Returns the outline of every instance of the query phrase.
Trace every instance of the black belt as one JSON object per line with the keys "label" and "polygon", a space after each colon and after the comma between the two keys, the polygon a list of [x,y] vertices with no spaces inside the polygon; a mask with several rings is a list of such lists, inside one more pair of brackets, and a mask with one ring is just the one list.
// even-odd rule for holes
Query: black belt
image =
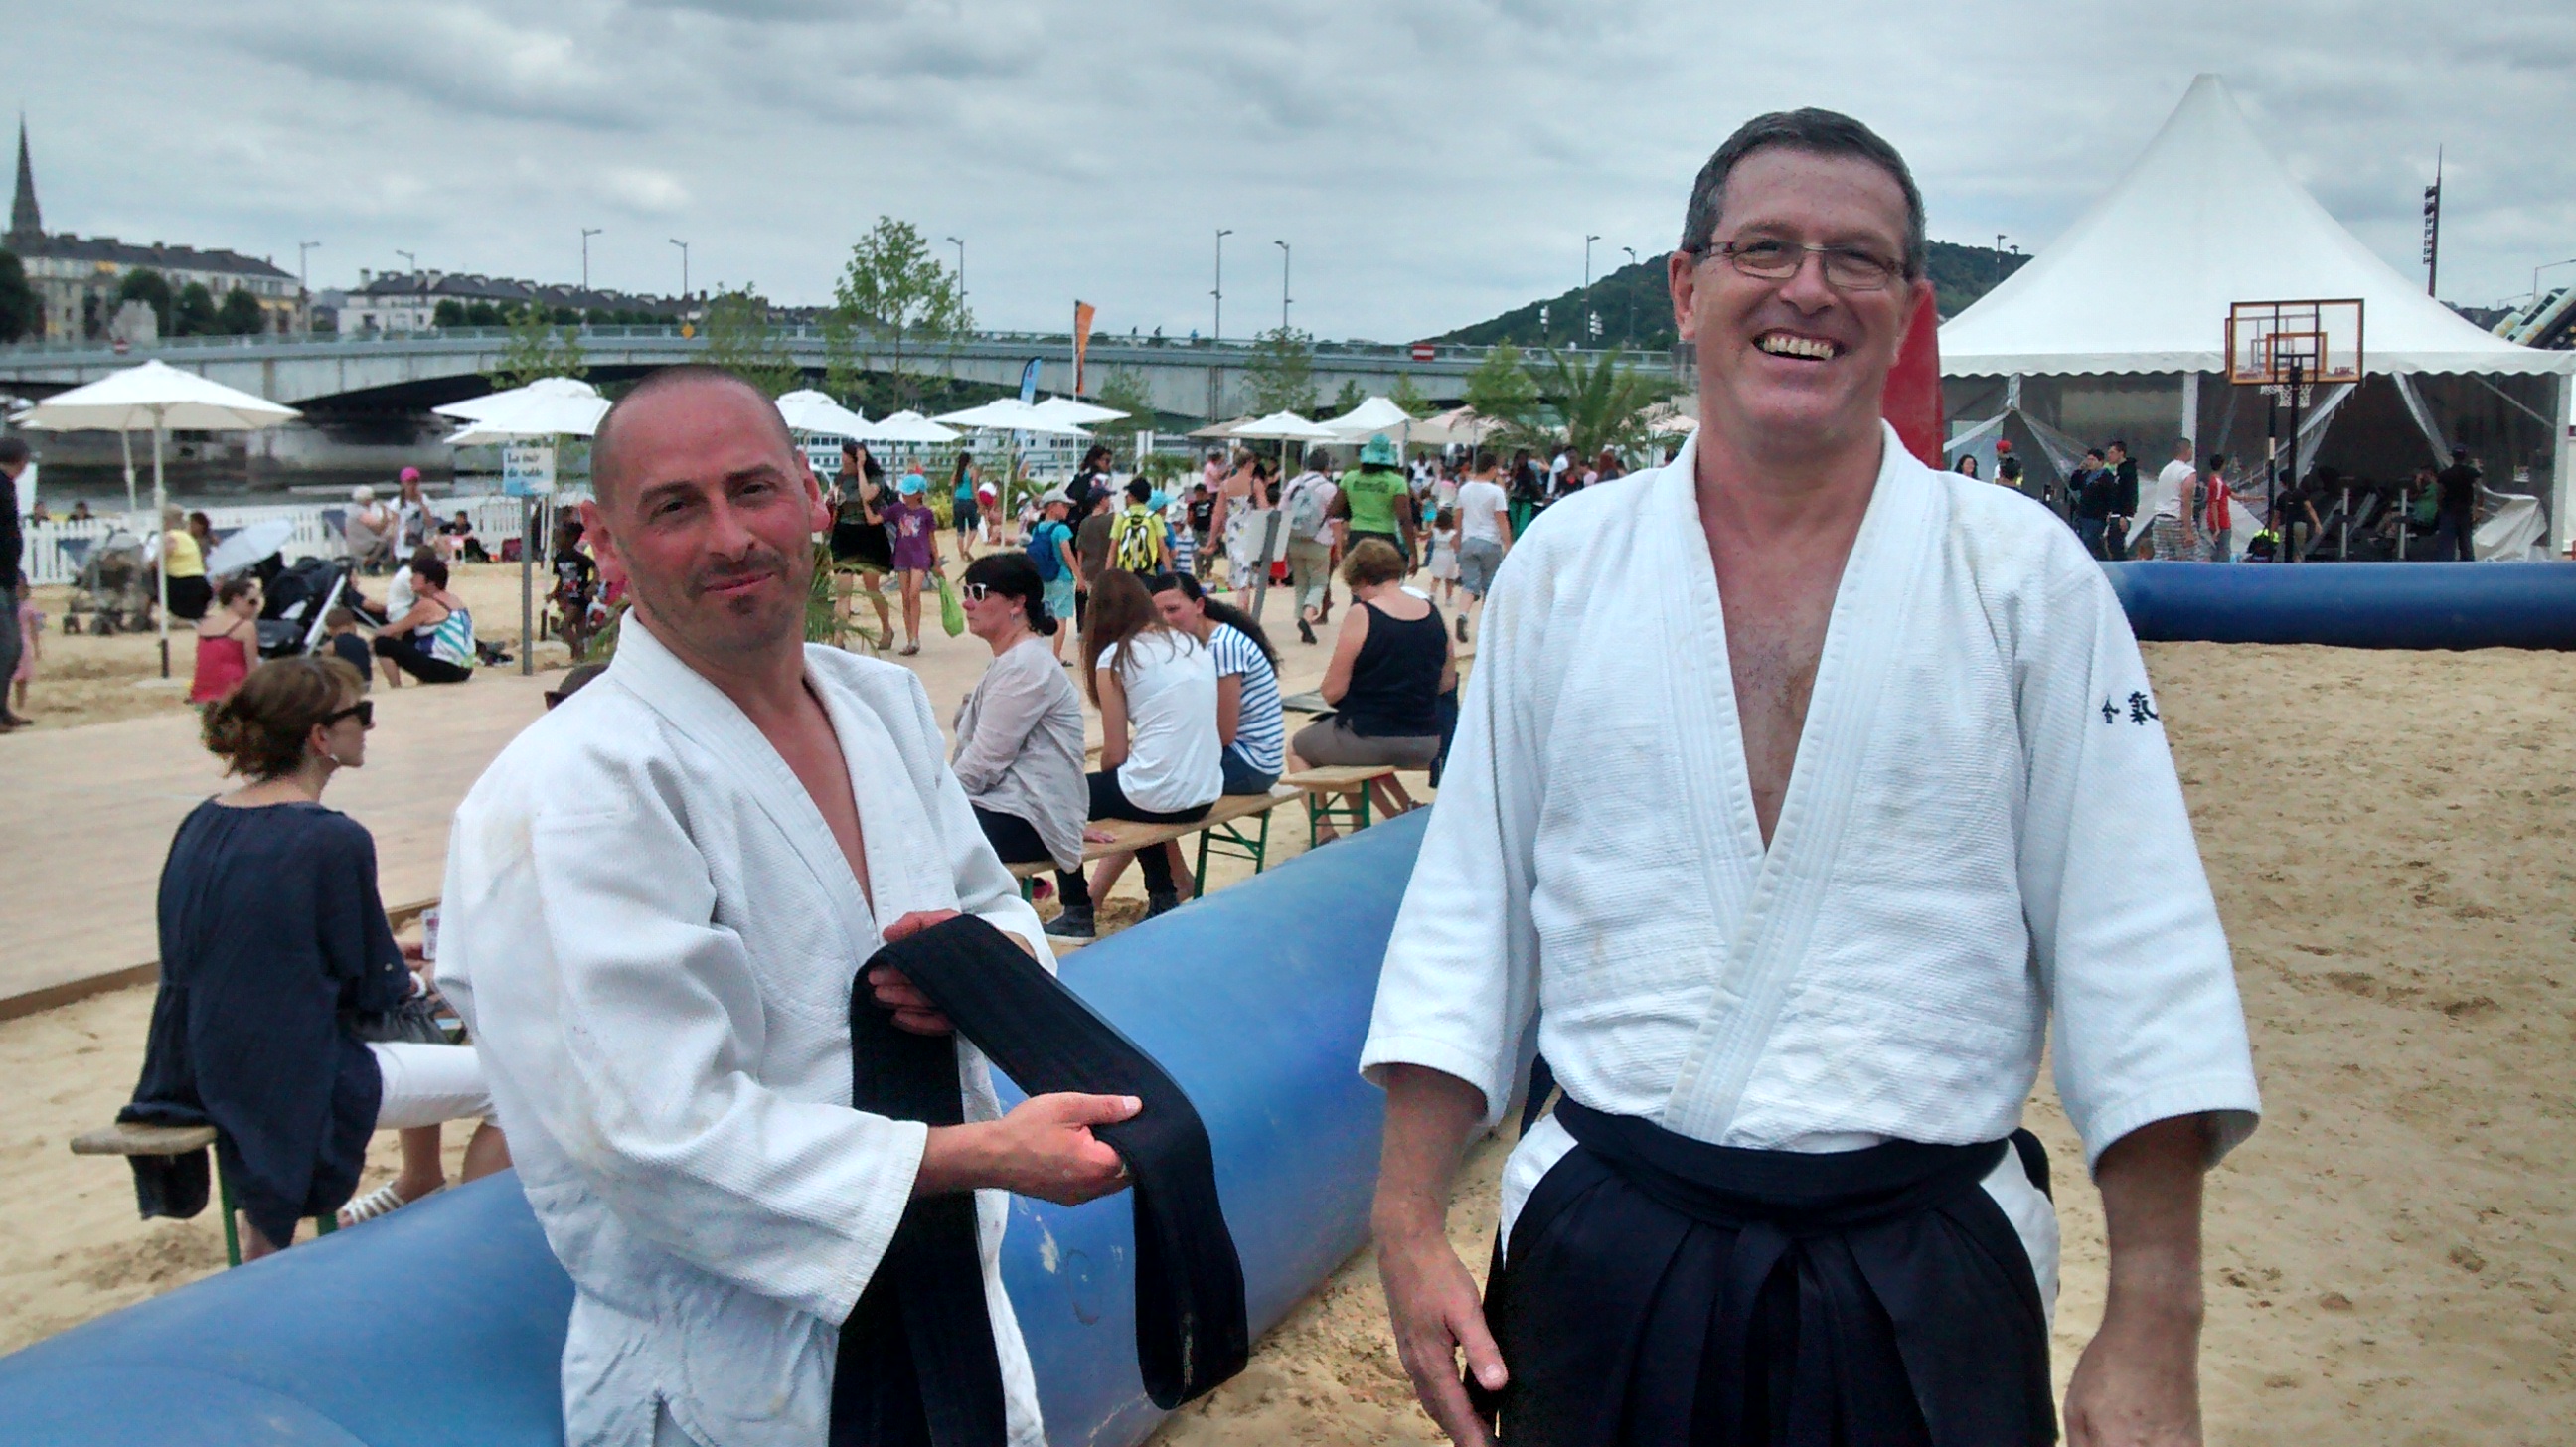
{"label": "black belt", "polygon": [[[902,1031],[874,997],[867,976],[879,966],[901,971],[990,1060],[1031,1095],[1061,1092],[1132,1095],[1143,1102],[1137,1117],[1092,1129],[1122,1157],[1134,1186],[1137,1349],[1146,1394],[1164,1410],[1203,1394],[1244,1368],[1249,1337],[1242,1269],[1216,1191],[1211,1143],[1196,1109],[1166,1071],[991,925],[963,915],[883,948],[860,969],[851,1002],[854,1109],[937,1126],[963,1123],[956,1039]],[[981,1447],[1007,1440],[1000,1371],[985,1299],[973,1195],[962,1192],[910,1202],[883,1259],[841,1332],[832,1405],[831,1447]]]}
{"label": "black belt", "polygon": [[[2055,1437],[2044,1316],[2026,1249],[1980,1182],[2005,1155],[2006,1141],[1952,1147],[1897,1141],[1858,1152],[1809,1154],[1732,1149],[1690,1140],[1639,1118],[1610,1116],[1565,1099],[1556,1114],[1579,1144],[1535,1187],[1514,1226],[1504,1268],[1488,1290],[1487,1311],[1513,1380],[1498,1401],[1504,1443],[1898,1443],[1963,1444],[2046,1443]],[[2029,1171],[2038,1145],[2012,1141]]]}

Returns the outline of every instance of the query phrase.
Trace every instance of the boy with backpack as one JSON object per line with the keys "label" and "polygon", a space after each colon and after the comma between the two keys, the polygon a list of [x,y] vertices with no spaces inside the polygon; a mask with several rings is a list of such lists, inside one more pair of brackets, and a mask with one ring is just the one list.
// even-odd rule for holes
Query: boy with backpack
{"label": "boy with backpack", "polygon": [[[1052,615],[1071,622],[1077,615],[1078,565],[1074,545],[1074,533],[1066,519],[1070,509],[1069,498],[1060,487],[1040,498],[1039,519],[1030,529],[1026,551],[1042,582],[1045,608]],[[1059,662],[1067,629],[1057,629],[1050,639]]]}
{"label": "boy with backpack", "polygon": [[1331,602],[1330,585],[1334,531],[1330,511],[1339,491],[1310,454],[1308,467],[1289,483],[1281,499],[1287,538],[1287,558],[1298,615],[1299,636],[1304,643],[1316,643],[1314,625],[1328,620]]}
{"label": "boy with backpack", "polygon": [[1153,488],[1144,477],[1133,477],[1126,486],[1127,506],[1119,512],[1112,525],[1112,566],[1144,579],[1165,571],[1167,552],[1167,525],[1161,513],[1149,506]]}

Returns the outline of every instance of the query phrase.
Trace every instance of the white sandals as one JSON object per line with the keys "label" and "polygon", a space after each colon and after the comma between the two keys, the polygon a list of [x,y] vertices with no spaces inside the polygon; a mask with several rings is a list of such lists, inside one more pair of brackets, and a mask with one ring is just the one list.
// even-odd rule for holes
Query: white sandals
{"label": "white sandals", "polygon": [[384,1216],[402,1207],[413,1203],[413,1199],[404,1197],[393,1182],[388,1182],[375,1190],[344,1205],[337,1213],[337,1226],[345,1228]]}

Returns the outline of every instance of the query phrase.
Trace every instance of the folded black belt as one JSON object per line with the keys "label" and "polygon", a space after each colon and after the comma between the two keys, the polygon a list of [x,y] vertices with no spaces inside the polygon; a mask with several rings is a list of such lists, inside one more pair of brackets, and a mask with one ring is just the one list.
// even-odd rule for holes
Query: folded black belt
{"label": "folded black belt", "polygon": [[[1067,1092],[1136,1096],[1143,1109],[1128,1121],[1092,1128],[1123,1160],[1132,1182],[1136,1245],[1136,1324],[1140,1372],[1150,1400],[1169,1410],[1238,1374],[1248,1360],[1249,1334],[1241,1266],[1216,1190],[1211,1143],[1195,1107],[1160,1066],[988,922],[963,915],[884,947],[859,970],[851,1001],[854,1109],[937,1126],[964,1122],[956,1040],[902,1031],[874,997],[867,976],[881,966],[901,971],[976,1047],[1031,1095]],[[913,1201],[840,1336],[830,1435],[831,1447],[981,1447],[1007,1440],[999,1365],[984,1293],[973,1195],[964,1192]]]}

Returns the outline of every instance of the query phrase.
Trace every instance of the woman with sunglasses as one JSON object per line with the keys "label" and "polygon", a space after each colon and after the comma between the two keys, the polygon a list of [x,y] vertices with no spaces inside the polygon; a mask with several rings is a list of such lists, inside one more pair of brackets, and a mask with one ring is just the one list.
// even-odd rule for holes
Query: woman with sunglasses
{"label": "woman with sunglasses", "polygon": [[957,714],[952,768],[969,798],[975,819],[1004,863],[1055,863],[1071,899],[1082,885],[1081,866],[1091,793],[1085,774],[1085,733],[1081,698],[1047,641],[1059,627],[1044,598],[1045,586],[1025,552],[991,552],[965,568],[960,598],[970,631],[992,648],[993,661]]}
{"label": "woman with sunglasses", "polygon": [[[420,948],[396,945],[378,892],[374,843],[365,827],[318,802],[338,770],[363,766],[373,713],[361,675],[338,658],[303,657],[266,662],[203,715],[203,742],[244,784],[197,806],[178,829],[159,885],[160,980],[140,1082],[121,1120],[158,1125],[214,1125],[223,1171],[247,1220],[242,1255],[254,1259],[290,1244],[299,1219],[337,1209],[342,1225],[363,1221],[414,1201],[445,1184],[438,1129],[448,1119],[480,1120],[464,1157],[468,1181],[510,1163],[473,1048],[449,1043],[437,1027]],[[165,1160],[136,1158],[147,1213],[190,1217],[205,1204],[202,1175],[190,1190]],[[352,1204],[370,1137],[376,1129],[401,1130],[401,1170],[392,1181]]]}

